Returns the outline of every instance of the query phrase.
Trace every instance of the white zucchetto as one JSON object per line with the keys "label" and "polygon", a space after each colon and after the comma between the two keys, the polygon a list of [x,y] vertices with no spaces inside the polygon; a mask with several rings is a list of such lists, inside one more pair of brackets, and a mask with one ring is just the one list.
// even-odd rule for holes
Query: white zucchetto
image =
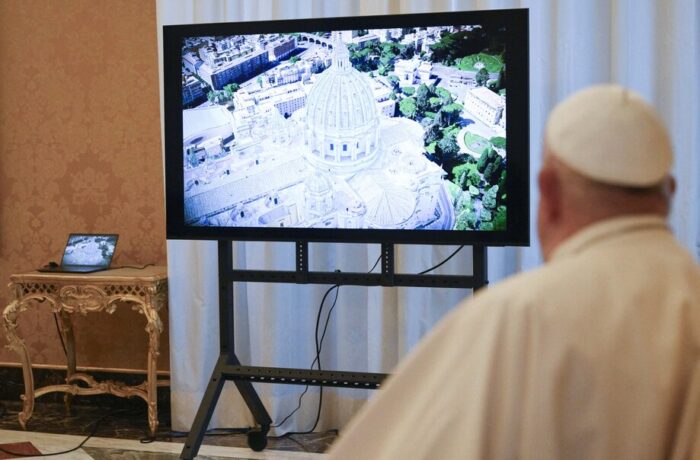
{"label": "white zucchetto", "polygon": [[653,108],[637,94],[618,85],[606,84],[591,87],[578,92],[561,102],[550,114],[546,128],[545,141],[550,152],[568,166],[583,176],[595,181],[619,186],[646,187],[659,183],[669,174],[673,160],[673,154],[670,139],[664,124]]}

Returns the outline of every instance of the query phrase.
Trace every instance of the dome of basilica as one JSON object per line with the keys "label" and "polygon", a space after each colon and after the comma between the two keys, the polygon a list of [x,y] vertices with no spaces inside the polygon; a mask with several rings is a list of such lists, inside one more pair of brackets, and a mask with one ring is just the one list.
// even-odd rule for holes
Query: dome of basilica
{"label": "dome of basilica", "polygon": [[307,157],[312,164],[334,173],[345,174],[356,172],[374,160],[377,152],[379,128],[378,112],[375,99],[367,77],[352,67],[347,48],[337,33],[334,37],[334,46],[331,66],[320,74],[309,94],[306,104],[306,142],[309,148]]}

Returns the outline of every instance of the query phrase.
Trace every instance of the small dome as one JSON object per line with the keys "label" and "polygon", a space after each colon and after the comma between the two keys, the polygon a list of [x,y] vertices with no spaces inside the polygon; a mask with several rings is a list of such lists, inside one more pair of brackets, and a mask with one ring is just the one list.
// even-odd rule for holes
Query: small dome
{"label": "small dome", "polygon": [[400,186],[387,179],[382,173],[370,173],[362,177],[358,183],[364,187],[358,190],[366,205],[367,212],[366,217],[366,222],[378,228],[399,228],[414,214],[416,205],[416,196],[415,192]]}
{"label": "small dome", "polygon": [[305,180],[305,184],[307,192],[311,194],[320,195],[330,192],[332,189],[332,182],[328,176],[324,174],[318,172],[311,175]]}

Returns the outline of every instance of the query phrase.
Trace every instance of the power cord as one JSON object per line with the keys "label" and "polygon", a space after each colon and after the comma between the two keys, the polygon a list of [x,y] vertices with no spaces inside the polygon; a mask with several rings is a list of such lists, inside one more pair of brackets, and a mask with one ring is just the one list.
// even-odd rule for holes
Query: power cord
{"label": "power cord", "polygon": [[135,269],[142,270],[150,266],[154,266],[156,264],[152,263],[150,263],[142,266],[138,266],[124,265],[120,266],[110,267],[110,269],[115,269],[130,268]]}
{"label": "power cord", "polygon": [[53,312],[54,321],[58,335],[59,336],[66,360],[68,360],[68,354],[67,349],[59,323],[58,317],[59,313],[57,312]]}
{"label": "power cord", "polygon": [[[335,284],[326,291],[319,306],[316,322],[315,333],[316,356],[310,367],[312,370],[317,363],[317,370],[321,370],[321,365],[320,356],[330,319],[332,313],[337,303],[340,284]],[[319,390],[319,402],[315,422],[310,430],[299,432],[287,432],[281,435],[269,438],[277,439],[291,436],[297,434],[308,434],[314,431],[319,422],[323,399],[323,385]],[[327,313],[320,339],[318,335],[319,331],[320,322],[324,305],[327,298],[335,288],[336,294],[333,303]],[[291,412],[280,422],[270,427],[276,428],[282,425],[295,413],[301,408],[303,396],[308,392],[309,386],[307,384],[304,390],[299,397],[297,407]],[[377,259],[368,273],[372,273],[382,259],[381,254]],[[330,432],[337,432],[337,430],[330,430]]]}
{"label": "power cord", "polygon": [[425,274],[430,272],[438,268],[447,262],[451,259],[459,252],[465,247],[465,245],[461,245],[450,255],[445,259],[436,265],[426,270],[420,272],[417,274]]}
{"label": "power cord", "polygon": [[[316,356],[311,365],[312,370],[315,364],[318,371],[322,370],[320,356],[325,335],[329,322],[331,314],[337,303],[340,285],[336,283],[326,291],[319,306],[318,312],[316,320],[315,335]],[[278,439],[297,434],[309,434],[314,430],[319,422],[323,399],[323,385],[319,390],[319,400],[316,417],[313,427],[309,430],[298,432],[290,431],[278,436],[268,438]],[[334,289],[336,293],[333,302],[327,314],[323,332],[319,340],[319,331],[323,308],[328,297]],[[301,408],[303,396],[309,391],[309,385],[307,385],[299,397],[297,407],[280,422],[270,427],[276,428],[282,425],[295,413]]]}
{"label": "power cord", "polygon": [[[227,436],[235,434],[246,434],[253,430],[253,427],[248,427],[246,428],[213,428],[205,431],[205,436]],[[162,435],[162,438],[176,439],[177,438],[186,438],[189,434],[189,432],[183,431],[171,431]],[[148,435],[138,441],[142,444],[148,444],[157,441],[157,437]]]}

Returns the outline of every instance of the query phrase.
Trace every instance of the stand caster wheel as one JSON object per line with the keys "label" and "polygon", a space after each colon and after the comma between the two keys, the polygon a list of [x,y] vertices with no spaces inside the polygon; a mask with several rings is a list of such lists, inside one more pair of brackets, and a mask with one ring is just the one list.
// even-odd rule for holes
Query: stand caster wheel
{"label": "stand caster wheel", "polygon": [[267,433],[269,428],[263,427],[261,430],[249,431],[247,435],[248,446],[254,451],[259,452],[265,449],[267,445]]}

